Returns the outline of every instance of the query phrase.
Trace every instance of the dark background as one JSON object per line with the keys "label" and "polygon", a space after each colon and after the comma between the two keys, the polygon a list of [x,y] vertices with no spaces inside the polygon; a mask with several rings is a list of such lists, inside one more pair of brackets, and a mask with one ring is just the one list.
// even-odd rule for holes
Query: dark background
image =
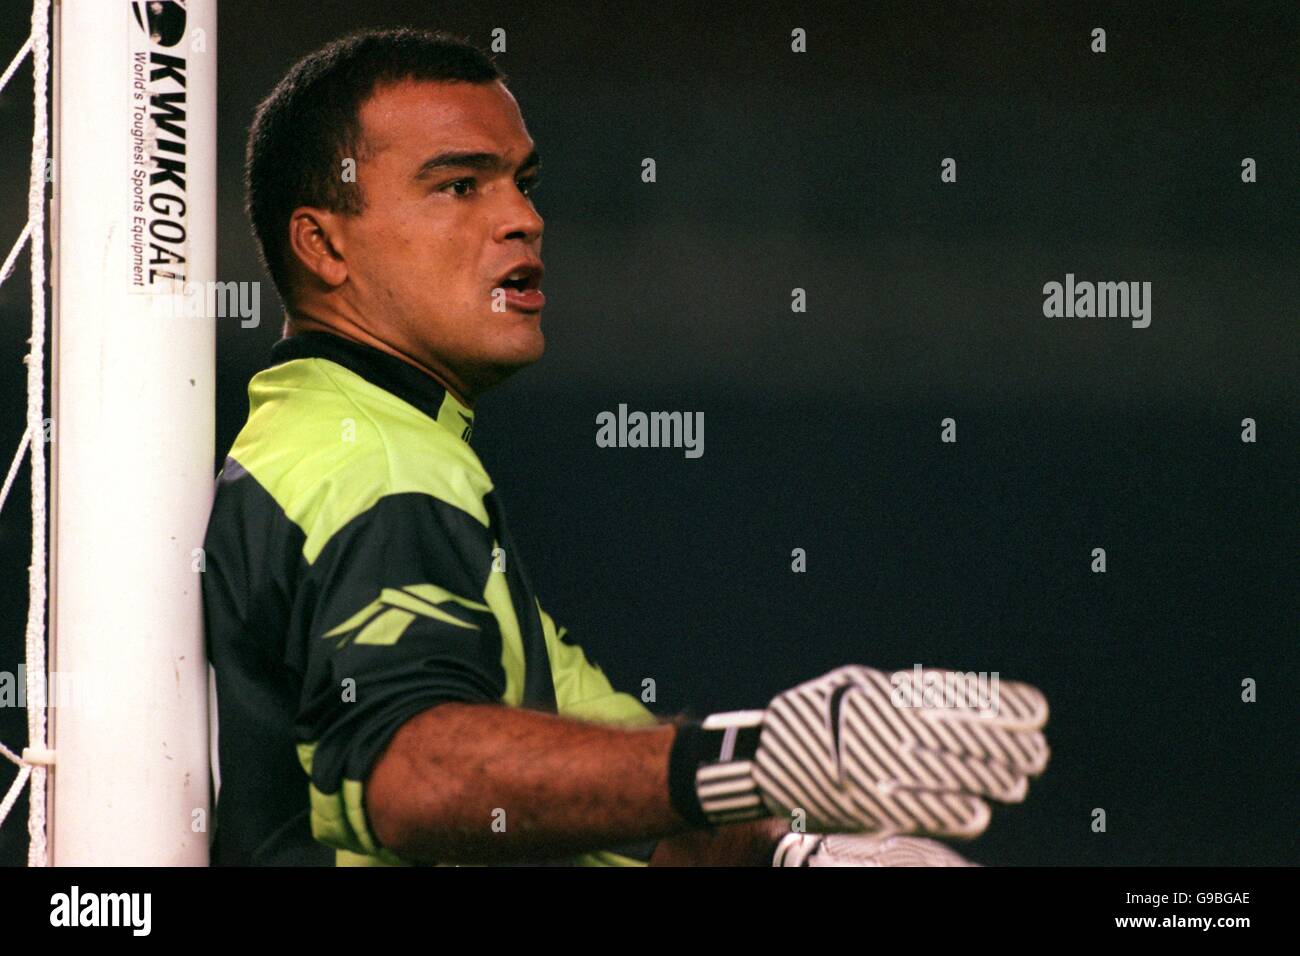
{"label": "dark background", "polygon": [[[503,26],[510,50],[498,57],[544,159],[547,356],[480,401],[474,443],[496,482],[542,602],[626,690],[655,679],[658,713],[761,706],[777,691],[843,663],[950,666],[1032,681],[1050,698],[1052,762],[1021,807],[996,809],[989,831],[963,851],[985,864],[1296,864],[1297,427],[1297,87],[1300,16],[1290,1],[1241,5],[1039,4],[610,5],[223,1],[219,21],[220,280],[264,280],[241,208],[241,156],[253,107],[296,58],[352,27],[407,24],[447,29],[482,46]],[[219,321],[218,461],[248,410],[244,386],[281,329],[268,279],[259,329]],[[0,444],[6,465],[22,434],[29,301],[25,257],[0,294]],[[1126,319],[1044,319],[1042,286],[1070,272],[1080,280],[1152,282],[1152,326],[1134,330]],[[705,412],[705,453],[595,447],[596,413],[629,408]],[[0,669],[21,661],[30,519],[24,478],[0,516]],[[5,251],[23,225],[30,126],[30,70],[0,96],[0,220]],[[30,11],[18,2],[0,9],[0,59],[20,46]],[[24,802],[0,833],[0,861],[19,862],[26,843]],[[21,748],[26,718],[0,710],[0,741]],[[789,52],[791,28],[808,30],[809,53]],[[940,183],[940,160],[958,159],[958,184]],[[940,443],[940,419],[957,419],[958,444]],[[1107,549],[1108,573],[1090,573],[1091,548]],[[790,313],[792,288],[807,289],[808,313]],[[1108,53],[1088,51],[1095,26],[1107,29]],[[1255,158],[1260,181],[1242,184],[1240,161]],[[1239,700],[1244,677],[1258,680],[1258,703]],[[639,181],[645,156],[657,159],[658,183]],[[1258,421],[1258,443],[1240,442],[1244,417]],[[807,573],[791,573],[792,548],[807,549]],[[1096,807],[1107,810],[1106,834],[1089,829]]]}

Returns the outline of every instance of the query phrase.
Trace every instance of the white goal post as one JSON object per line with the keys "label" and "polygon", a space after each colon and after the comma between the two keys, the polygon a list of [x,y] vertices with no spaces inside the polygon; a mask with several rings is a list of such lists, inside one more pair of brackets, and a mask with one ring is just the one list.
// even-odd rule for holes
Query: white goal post
{"label": "white goal post", "polygon": [[159,297],[178,293],[182,282],[211,282],[216,267],[216,0],[57,0],[53,9],[53,173],[51,275],[53,298],[49,589],[50,669],[77,689],[71,701],[48,708],[54,762],[49,775],[50,854],[54,865],[206,865],[209,827],[208,673],[204,650],[201,601],[202,545],[214,484],[215,319],[167,315],[156,307]]}

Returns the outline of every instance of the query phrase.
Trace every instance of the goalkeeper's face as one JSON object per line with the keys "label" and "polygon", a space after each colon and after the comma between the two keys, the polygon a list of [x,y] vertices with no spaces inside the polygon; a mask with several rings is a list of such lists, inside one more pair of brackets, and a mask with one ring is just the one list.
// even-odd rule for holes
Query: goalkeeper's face
{"label": "goalkeeper's face", "polygon": [[518,369],[539,359],[542,351],[540,269],[543,222],[529,195],[539,166],[516,101],[503,84],[408,82],[380,87],[361,108],[362,155],[356,158],[357,182],[366,203],[362,213],[338,220],[348,281],[339,288],[361,320],[390,343],[446,377],[464,395],[471,397]]}

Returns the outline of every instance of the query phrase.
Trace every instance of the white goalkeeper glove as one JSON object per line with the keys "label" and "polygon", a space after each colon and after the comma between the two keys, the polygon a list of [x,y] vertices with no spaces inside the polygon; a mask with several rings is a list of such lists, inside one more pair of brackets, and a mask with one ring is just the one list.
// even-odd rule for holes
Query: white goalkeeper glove
{"label": "white goalkeeper glove", "polygon": [[964,858],[944,844],[934,840],[885,833],[875,834],[837,834],[831,835],[791,833],[780,839],[771,864],[776,867],[976,867],[980,865]]}
{"label": "white goalkeeper glove", "polygon": [[714,714],[701,723],[680,727],[670,760],[670,784],[674,806],[691,822],[709,826],[772,815],[793,819],[799,813],[804,827],[811,832],[881,831],[970,838],[983,832],[992,816],[986,798],[1013,804],[1024,800],[1030,777],[1042,773],[1050,754],[1041,730],[1049,711],[1043,694],[1028,684],[1001,680],[983,686],[989,700],[975,699],[965,675],[939,670],[884,672],[860,666],[845,666],[779,694],[765,710]]}

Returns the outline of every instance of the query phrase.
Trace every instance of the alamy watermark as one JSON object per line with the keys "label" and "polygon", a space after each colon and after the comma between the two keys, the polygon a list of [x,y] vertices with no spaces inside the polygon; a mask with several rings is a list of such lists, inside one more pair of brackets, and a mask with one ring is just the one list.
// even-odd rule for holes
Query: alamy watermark
{"label": "alamy watermark", "polygon": [[981,718],[996,717],[999,711],[1000,689],[1000,672],[961,672],[946,670],[925,669],[918,663],[909,671],[899,671],[891,674],[891,703],[897,708],[958,709],[975,709]]}
{"label": "alamy watermark", "polygon": [[1064,284],[1051,280],[1043,285],[1044,302],[1042,307],[1043,315],[1050,318],[1073,318],[1110,317],[1129,318],[1133,328],[1146,328],[1151,324],[1152,285],[1150,281],[1116,282],[1108,281],[1098,282],[1084,281],[1076,282],[1074,273],[1067,273]]}
{"label": "alamy watermark", "polygon": [[85,673],[53,671],[47,672],[44,686],[38,682],[29,687],[25,664],[18,664],[16,671],[0,670],[0,708],[47,708],[52,707],[93,709],[105,698],[105,681],[97,676]]}
{"label": "alamy watermark", "polygon": [[619,447],[684,448],[686,458],[700,458],[704,452],[704,412],[631,411],[625,403],[619,403],[617,412],[603,411],[596,415],[596,444],[602,448]]}
{"label": "alamy watermark", "polygon": [[109,927],[130,928],[134,936],[148,936],[151,931],[151,914],[152,894],[148,892],[82,892],[79,886],[74,884],[69,891],[56,893],[50,897],[50,925],[54,927],[85,927],[98,928]]}
{"label": "alamy watermark", "polygon": [[232,282],[208,281],[204,282],[186,282],[169,292],[154,293],[151,297],[150,311],[151,317],[168,319],[181,318],[240,318],[242,328],[256,328],[260,323],[260,282]]}

